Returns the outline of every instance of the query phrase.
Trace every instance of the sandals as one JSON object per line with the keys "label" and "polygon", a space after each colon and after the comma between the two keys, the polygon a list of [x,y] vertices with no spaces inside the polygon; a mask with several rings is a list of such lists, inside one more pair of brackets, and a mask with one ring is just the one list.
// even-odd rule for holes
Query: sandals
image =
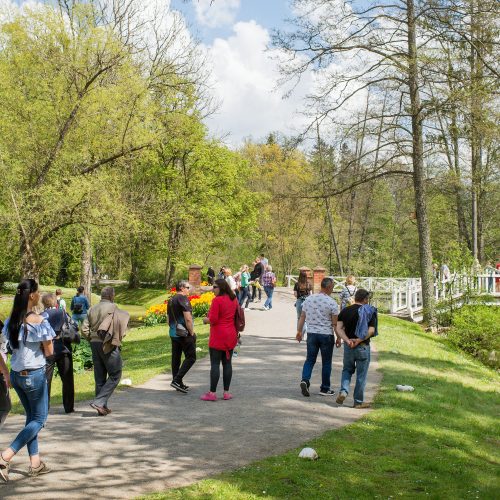
{"label": "sandals", "polygon": [[9,475],[10,463],[4,460],[1,454],[0,455],[0,476],[3,480],[4,482],[8,482]]}

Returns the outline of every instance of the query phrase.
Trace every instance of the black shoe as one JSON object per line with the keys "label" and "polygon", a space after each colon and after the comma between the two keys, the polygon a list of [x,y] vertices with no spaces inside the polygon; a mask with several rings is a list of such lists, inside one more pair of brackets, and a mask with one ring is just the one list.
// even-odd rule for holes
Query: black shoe
{"label": "black shoe", "polygon": [[184,385],[179,383],[175,381],[172,381],[170,385],[170,386],[174,388],[178,391],[183,393],[187,393],[188,391],[188,390]]}
{"label": "black shoe", "polygon": [[186,385],[183,383],[181,383],[181,386],[187,391],[189,391],[190,387]]}
{"label": "black shoe", "polygon": [[307,381],[303,380],[302,380],[300,384],[301,391],[303,396],[305,397],[309,397],[310,395],[309,389],[309,385]]}
{"label": "black shoe", "polygon": [[326,396],[333,396],[335,395],[335,391],[333,390],[329,390],[321,389],[319,393],[319,395]]}

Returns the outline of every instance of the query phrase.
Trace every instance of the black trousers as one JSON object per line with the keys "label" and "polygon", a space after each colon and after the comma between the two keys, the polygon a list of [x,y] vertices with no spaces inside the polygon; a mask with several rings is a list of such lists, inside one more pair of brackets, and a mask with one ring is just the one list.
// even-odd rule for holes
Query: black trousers
{"label": "black trousers", "polygon": [[223,372],[223,383],[224,391],[228,391],[229,389],[232,377],[232,360],[233,350],[229,351],[229,358],[228,360],[226,351],[218,350],[213,348],[209,348],[211,365],[210,376],[210,392],[216,392],[216,391],[220,376],[220,365],[222,362]]}
{"label": "black trousers", "polygon": [[0,374],[0,429],[7,417],[7,416],[11,409],[11,401],[9,395],[8,389],[6,383],[2,374]]}
{"label": "black trousers", "polygon": [[119,383],[122,375],[122,360],[120,351],[116,346],[110,353],[103,353],[103,342],[91,342],[92,355],[94,366],[95,392],[96,396],[92,403],[101,407],[107,407],[108,400]]}
{"label": "black trousers", "polygon": [[[183,378],[196,361],[196,336],[189,336],[187,337],[170,337],[172,346],[171,362],[171,366],[173,381],[177,383],[183,383]],[[181,366],[181,357],[184,352],[184,360]]]}
{"label": "black trousers", "polygon": [[57,365],[58,370],[62,383],[63,406],[66,413],[70,413],[74,411],[74,385],[73,364],[72,353],[63,353],[47,358],[46,365],[46,376],[48,387],[48,392],[49,408],[50,404],[51,385],[55,366]]}

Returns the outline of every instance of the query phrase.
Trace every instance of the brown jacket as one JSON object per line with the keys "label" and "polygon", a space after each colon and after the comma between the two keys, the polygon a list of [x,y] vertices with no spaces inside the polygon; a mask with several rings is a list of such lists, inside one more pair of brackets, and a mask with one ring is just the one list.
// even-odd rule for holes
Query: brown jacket
{"label": "brown jacket", "polygon": [[112,350],[113,346],[120,346],[122,341],[125,336],[129,319],[129,313],[120,309],[112,302],[103,298],[97,305],[93,306],[89,309],[87,317],[82,326],[82,334],[91,342],[103,342],[96,332],[100,329],[108,332],[104,341],[103,351],[108,352]]}

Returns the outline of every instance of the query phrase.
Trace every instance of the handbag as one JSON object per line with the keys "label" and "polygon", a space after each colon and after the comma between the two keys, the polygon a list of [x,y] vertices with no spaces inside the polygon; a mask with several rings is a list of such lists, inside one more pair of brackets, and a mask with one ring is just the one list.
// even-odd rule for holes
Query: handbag
{"label": "handbag", "polygon": [[64,322],[61,329],[60,334],[60,338],[65,342],[79,344],[81,340],[78,325],[74,321],[70,320],[68,314],[64,312]]}

